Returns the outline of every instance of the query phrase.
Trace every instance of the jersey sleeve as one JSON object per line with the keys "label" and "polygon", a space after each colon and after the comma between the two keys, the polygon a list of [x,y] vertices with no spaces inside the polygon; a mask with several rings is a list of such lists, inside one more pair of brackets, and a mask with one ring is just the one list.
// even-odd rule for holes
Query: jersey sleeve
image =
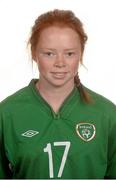
{"label": "jersey sleeve", "polygon": [[1,110],[1,106],[0,108],[0,179],[12,178],[12,176],[11,172],[9,168],[9,162],[6,155],[5,150],[4,140],[3,125],[3,119]]}
{"label": "jersey sleeve", "polygon": [[109,127],[110,129],[109,137],[108,150],[108,164],[107,168],[106,177],[112,179],[116,179],[116,106],[111,109],[113,109],[111,115]]}

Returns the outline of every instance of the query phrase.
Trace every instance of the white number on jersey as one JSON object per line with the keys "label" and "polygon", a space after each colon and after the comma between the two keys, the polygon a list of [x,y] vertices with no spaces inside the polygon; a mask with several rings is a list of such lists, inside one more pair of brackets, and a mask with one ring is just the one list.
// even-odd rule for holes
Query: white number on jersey
{"label": "white number on jersey", "polygon": [[[69,141],[66,141],[62,142],[54,142],[54,146],[65,146],[64,152],[62,158],[62,159],[59,170],[57,177],[61,177],[63,172],[64,167],[67,159],[67,157],[69,150],[70,146],[70,142]],[[44,152],[47,152],[48,153],[49,163],[49,172],[50,178],[54,178],[54,168],[53,163],[52,150],[51,143],[48,143],[46,147],[44,148]]]}

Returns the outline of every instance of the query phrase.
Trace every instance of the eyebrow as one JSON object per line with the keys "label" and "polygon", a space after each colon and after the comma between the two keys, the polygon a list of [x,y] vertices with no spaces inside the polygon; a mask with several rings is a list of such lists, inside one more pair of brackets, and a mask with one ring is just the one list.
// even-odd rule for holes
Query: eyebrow
{"label": "eyebrow", "polygon": [[[42,51],[44,49],[49,50],[53,50],[57,51],[57,49],[51,48],[40,48]],[[73,50],[77,50],[77,48],[68,48],[63,50],[66,50],[64,51]]]}

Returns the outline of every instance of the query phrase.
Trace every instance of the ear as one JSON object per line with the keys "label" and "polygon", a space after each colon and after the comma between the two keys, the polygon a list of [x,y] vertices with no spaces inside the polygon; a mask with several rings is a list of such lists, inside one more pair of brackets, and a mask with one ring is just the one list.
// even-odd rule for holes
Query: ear
{"label": "ear", "polygon": [[79,64],[81,64],[82,66],[83,62],[83,54],[81,54],[79,60]]}
{"label": "ear", "polygon": [[37,64],[37,59],[35,51],[33,51],[32,54],[32,58]]}

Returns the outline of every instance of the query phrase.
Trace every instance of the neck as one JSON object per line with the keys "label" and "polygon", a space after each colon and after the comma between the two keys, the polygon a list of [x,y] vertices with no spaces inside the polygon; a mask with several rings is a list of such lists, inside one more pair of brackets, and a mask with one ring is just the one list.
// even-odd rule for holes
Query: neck
{"label": "neck", "polygon": [[36,86],[39,91],[39,92],[41,95],[48,103],[49,104],[51,105],[55,112],[57,112],[60,107],[67,96],[70,94],[74,87],[74,82],[75,81],[69,82],[63,86],[59,87],[54,86],[47,83],[45,83],[41,82],[41,78],[37,83]]}

